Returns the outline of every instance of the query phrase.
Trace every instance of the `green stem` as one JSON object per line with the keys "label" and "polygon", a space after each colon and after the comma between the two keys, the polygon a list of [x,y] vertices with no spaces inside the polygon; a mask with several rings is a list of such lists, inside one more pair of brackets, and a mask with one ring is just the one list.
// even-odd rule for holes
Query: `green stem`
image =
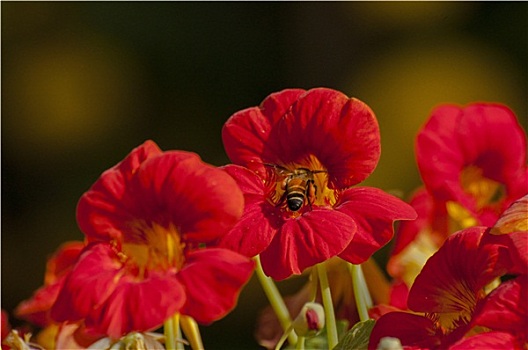
{"label": "green stem", "polygon": [[173,317],[174,322],[173,320],[174,333],[176,337],[175,340],[176,343],[175,346],[177,350],[184,350],[184,346],[183,342],[179,341],[183,339],[180,324],[180,314],[176,313]]}
{"label": "green stem", "polygon": [[305,341],[305,337],[301,336],[299,336],[298,339],[296,346],[296,350],[304,350],[305,348],[304,349]]}
{"label": "green stem", "polygon": [[[262,268],[259,256],[257,255],[254,259],[256,263],[256,273],[260,283],[278,319],[281,326],[285,332],[289,329],[292,323],[288,310],[281,295],[273,281],[270,277],[266,276]],[[297,342],[297,337],[296,333],[292,330],[288,336],[288,340],[291,345],[295,345]]]}
{"label": "green stem", "polygon": [[180,327],[179,317],[181,316],[177,313],[165,321],[164,326],[165,342],[165,346],[167,350],[183,350],[184,348],[183,343],[180,341],[182,338]]}
{"label": "green stem", "polygon": [[318,274],[320,285],[323,304],[325,311],[325,319],[328,342],[329,349],[333,349],[338,343],[338,337],[335,317],[332,298],[330,289],[325,265],[321,263],[316,266]]}
{"label": "green stem", "polygon": [[193,350],[200,350],[204,349],[204,347],[200,332],[199,327],[195,320],[191,316],[180,315],[180,323],[181,330],[177,330],[181,333],[182,329],[186,338],[189,342]]}
{"label": "green stem", "polygon": [[367,303],[368,302],[367,297],[370,298],[367,288],[362,276],[361,265],[349,264],[349,271],[351,275],[356,305],[360,319],[360,321],[365,321],[369,319]]}
{"label": "green stem", "polygon": [[173,317],[171,317],[165,321],[164,326],[165,342],[165,346],[167,350],[175,350],[176,348],[176,336],[174,333],[174,321]]}

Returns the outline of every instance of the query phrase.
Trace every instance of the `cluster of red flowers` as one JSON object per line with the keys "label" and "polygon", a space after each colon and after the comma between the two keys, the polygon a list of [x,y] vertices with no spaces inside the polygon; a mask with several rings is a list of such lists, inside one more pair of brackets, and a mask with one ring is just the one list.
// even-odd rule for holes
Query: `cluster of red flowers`
{"label": "cluster of red flowers", "polygon": [[503,105],[476,103],[463,108],[448,105],[437,108],[418,135],[416,142],[417,163],[425,186],[417,190],[411,201],[419,216],[414,222],[402,223],[396,239],[394,250],[388,264],[388,271],[394,278],[391,307],[379,306],[372,314],[382,314],[372,332],[370,348],[376,349],[382,337],[396,337],[405,348],[414,349],[488,349],[524,349],[528,344],[528,195],[528,170],[526,164],[526,137],[512,112]]}
{"label": "cluster of red flowers", "polygon": [[[256,259],[257,270],[277,281],[312,270],[337,259],[346,264],[362,264],[393,238],[395,221],[401,221],[387,270],[393,278],[391,293],[369,312],[377,321],[370,335],[369,349],[381,348],[393,337],[400,348],[418,349],[491,347],[496,348],[526,348],[528,344],[528,258],[527,196],[526,136],[508,107],[494,104],[474,104],[464,108],[446,105],[436,109],[416,138],[417,161],[424,184],[408,203],[379,189],[357,185],[373,173],[380,156],[380,131],[374,113],[362,102],[331,89],[319,88],[310,90],[290,89],[271,94],[258,106],[235,113],[225,124],[221,134],[227,154],[233,164],[218,168],[203,162],[197,154],[181,151],[162,151],[150,140],[136,148],[118,164],[103,173],[77,204],[77,222],[86,240],[65,243],[47,263],[44,285],[18,307],[15,314],[54,334],[46,346],[60,348],[109,347],[123,341],[130,348],[164,348],[149,332],[164,326],[167,345],[175,322],[180,322],[194,350],[202,345],[192,336],[193,322],[208,324],[223,317],[236,306],[238,296],[254,271]],[[319,307],[310,303],[292,325],[287,319],[283,331],[316,335],[324,323]],[[329,349],[337,345],[332,333],[332,300],[324,302]],[[325,294],[326,276],[319,271],[321,294]],[[316,291],[307,299],[315,301]]]}

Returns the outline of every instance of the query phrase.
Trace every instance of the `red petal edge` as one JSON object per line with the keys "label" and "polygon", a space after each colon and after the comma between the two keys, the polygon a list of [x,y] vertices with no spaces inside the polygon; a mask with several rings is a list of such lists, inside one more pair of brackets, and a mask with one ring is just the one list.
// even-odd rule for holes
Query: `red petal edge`
{"label": "red petal edge", "polygon": [[397,220],[411,220],[415,219],[417,215],[414,209],[410,205],[395,197],[375,188],[365,187],[355,187],[344,191],[340,196],[335,208],[338,211],[350,216],[356,223],[358,229],[356,234],[351,242],[343,252],[338,256],[354,264],[359,264],[365,261],[375,252],[390,241],[394,233],[393,222]]}
{"label": "red petal edge", "polygon": [[194,318],[198,323],[207,324],[223,317],[235,307],[242,288],[248,281],[254,269],[254,262],[246,257],[227,249],[215,248],[208,248],[190,253],[187,257],[185,266],[177,275],[178,279],[185,288],[187,299],[180,312]]}
{"label": "red petal edge", "polygon": [[298,218],[286,220],[267,249],[261,253],[261,260],[264,272],[269,276],[277,280],[285,279],[293,274],[301,274],[305,269],[339,254],[351,241],[356,231],[356,225],[353,219],[349,216],[331,209],[315,208]]}

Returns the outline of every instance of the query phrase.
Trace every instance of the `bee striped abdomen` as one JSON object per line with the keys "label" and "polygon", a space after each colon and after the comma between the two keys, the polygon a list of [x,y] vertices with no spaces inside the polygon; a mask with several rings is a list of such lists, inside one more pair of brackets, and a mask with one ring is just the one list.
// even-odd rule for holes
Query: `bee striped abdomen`
{"label": "bee striped abdomen", "polygon": [[266,163],[263,164],[274,169],[275,175],[280,177],[283,179],[280,185],[280,190],[283,191],[278,202],[275,204],[278,206],[282,206],[285,202],[288,209],[293,212],[296,212],[300,210],[306,201],[311,211],[311,209],[316,200],[316,189],[314,174],[319,173],[326,173],[326,170],[315,170],[313,171],[307,168],[298,168],[294,170],[290,170],[282,166]]}
{"label": "bee striped abdomen", "polygon": [[287,188],[287,204],[288,208],[292,211],[297,211],[303,206],[306,194],[306,185],[303,180],[299,184],[291,183],[295,181],[289,181]]}

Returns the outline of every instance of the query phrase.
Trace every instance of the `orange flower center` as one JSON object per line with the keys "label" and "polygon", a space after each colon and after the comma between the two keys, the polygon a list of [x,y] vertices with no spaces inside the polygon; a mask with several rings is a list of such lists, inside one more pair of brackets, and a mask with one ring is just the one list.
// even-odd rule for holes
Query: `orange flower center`
{"label": "orange flower center", "polygon": [[[474,198],[476,205],[476,210],[479,211],[486,207],[490,207],[499,210],[499,202],[504,199],[505,193],[504,186],[500,183],[483,176],[483,172],[481,168],[471,165],[464,168],[460,176],[460,181],[463,191]],[[476,218],[465,208],[456,202],[451,201],[447,203],[448,213],[452,220],[454,225],[453,229],[456,230],[478,225]]]}
{"label": "orange flower center", "polygon": [[167,227],[162,226],[156,223],[147,224],[143,221],[132,224],[132,234],[126,237],[122,245],[122,253],[126,258],[129,263],[138,269],[138,275],[140,278],[144,277],[146,271],[155,270],[166,271],[172,269],[176,271],[180,270],[184,263],[184,253],[185,243],[181,242],[181,237],[178,231],[172,224]]}
{"label": "orange flower center", "polygon": [[284,164],[268,165],[268,180],[269,192],[268,201],[273,205],[278,207],[289,217],[299,217],[303,213],[312,209],[313,206],[332,206],[336,201],[336,191],[328,188],[328,172],[318,160],[315,156],[309,156],[304,160],[299,162]]}

